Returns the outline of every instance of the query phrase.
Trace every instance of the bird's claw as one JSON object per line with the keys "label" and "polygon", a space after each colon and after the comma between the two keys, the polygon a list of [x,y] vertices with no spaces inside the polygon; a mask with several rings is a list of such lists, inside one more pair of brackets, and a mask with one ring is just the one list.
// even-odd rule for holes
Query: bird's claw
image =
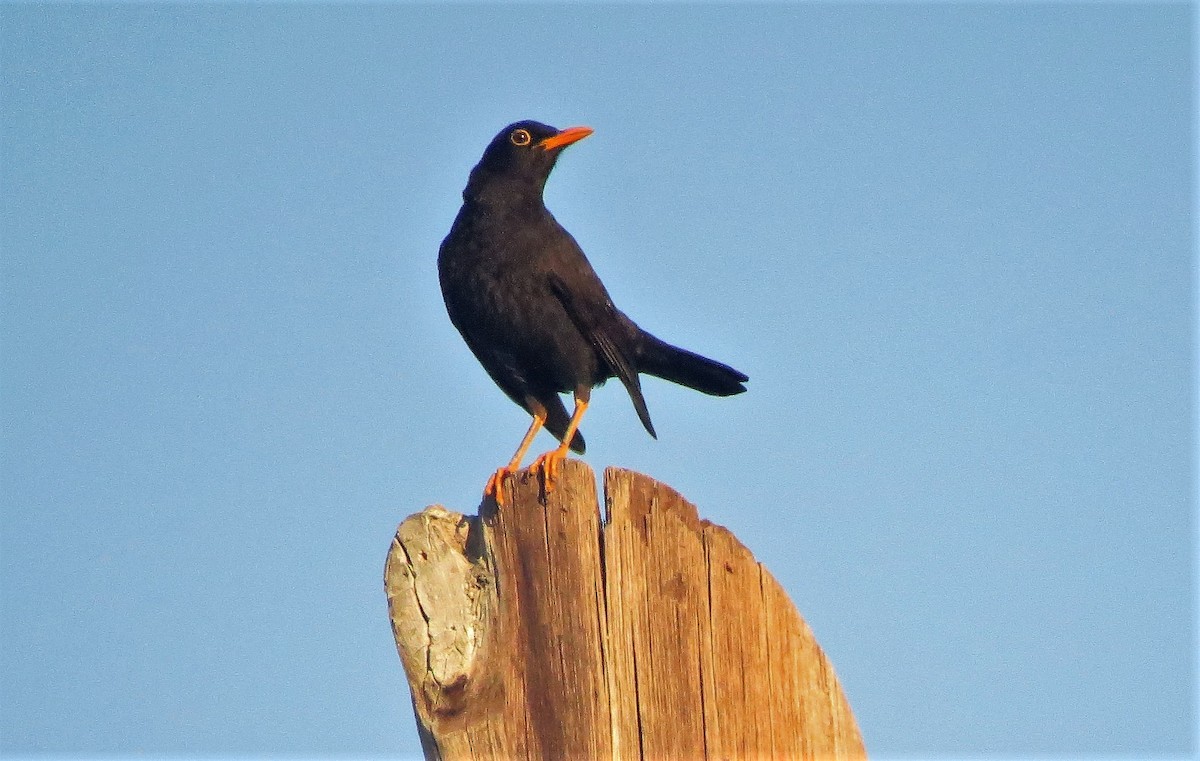
{"label": "bird's claw", "polygon": [[558,475],[562,462],[566,460],[566,452],[558,448],[545,453],[534,460],[530,467],[533,471],[540,471],[543,480],[544,490],[547,494],[554,489],[554,482]]}
{"label": "bird's claw", "polygon": [[514,474],[516,471],[506,466],[498,469],[490,476],[485,486],[484,493],[485,497],[490,496],[494,499],[498,506],[504,507],[506,500],[506,496],[504,486],[504,479],[509,476]]}

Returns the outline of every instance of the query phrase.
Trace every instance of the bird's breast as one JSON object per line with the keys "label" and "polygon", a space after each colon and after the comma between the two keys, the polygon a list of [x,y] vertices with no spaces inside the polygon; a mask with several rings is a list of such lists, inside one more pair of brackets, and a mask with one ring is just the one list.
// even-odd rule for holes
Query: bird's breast
{"label": "bird's breast", "polygon": [[519,205],[500,209],[464,206],[439,254],[439,275],[449,316],[472,348],[504,356],[524,376],[538,379],[539,385],[569,392],[582,382],[592,384],[602,367],[590,342],[581,334],[550,285],[552,273],[568,266],[591,268],[573,240],[544,208],[530,210]]}

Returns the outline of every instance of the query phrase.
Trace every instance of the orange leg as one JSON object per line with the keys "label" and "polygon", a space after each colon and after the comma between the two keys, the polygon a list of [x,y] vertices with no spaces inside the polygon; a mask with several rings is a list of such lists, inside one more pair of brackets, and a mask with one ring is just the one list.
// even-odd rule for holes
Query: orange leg
{"label": "orange leg", "polygon": [[561,444],[557,448],[538,457],[531,465],[531,469],[541,469],[544,478],[545,490],[549,493],[553,488],[553,483],[561,464],[566,458],[570,443],[588,406],[589,388],[583,391],[577,390],[575,394],[575,407]]}
{"label": "orange leg", "polygon": [[523,458],[538,431],[542,428],[547,416],[545,408],[540,404],[531,400],[533,419],[516,452],[510,462],[493,473],[486,483],[484,491],[485,496],[493,496],[498,505],[504,506],[505,501],[503,482],[504,478],[516,472],[519,468]]}

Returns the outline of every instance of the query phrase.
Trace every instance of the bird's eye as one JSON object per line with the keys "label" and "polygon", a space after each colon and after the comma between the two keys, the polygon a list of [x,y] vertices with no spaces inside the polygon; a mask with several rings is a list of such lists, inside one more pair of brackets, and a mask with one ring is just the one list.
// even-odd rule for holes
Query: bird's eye
{"label": "bird's eye", "polygon": [[510,134],[510,139],[513,144],[521,147],[529,145],[532,139],[530,133],[526,130],[522,128],[518,128]]}

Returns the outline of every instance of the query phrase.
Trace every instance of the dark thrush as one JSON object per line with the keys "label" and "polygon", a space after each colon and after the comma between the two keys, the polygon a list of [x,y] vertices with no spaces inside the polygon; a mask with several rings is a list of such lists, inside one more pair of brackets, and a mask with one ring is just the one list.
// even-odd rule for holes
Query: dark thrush
{"label": "dark thrush", "polygon": [[[639,373],[646,373],[711,395],[726,396],[745,392],[746,375],[726,365],[665,343],[642,329],[617,308],[574,238],[556,220],[543,203],[543,188],[563,148],[593,133],[589,127],[573,127],[561,130],[533,121],[520,121],[505,128],[493,139],[469,177],[462,207],[440,249],[438,263],[441,288],[450,319],[491,378],[514,401],[534,417],[512,460],[490,477],[484,492],[504,502],[503,479],[516,471],[538,430],[544,426],[563,443],[535,461],[549,489],[568,448],[582,454],[586,446],[578,428],[594,387],[615,376],[623,383],[647,432],[656,437],[640,386]],[[559,393],[573,393],[575,409],[569,417]]]}

